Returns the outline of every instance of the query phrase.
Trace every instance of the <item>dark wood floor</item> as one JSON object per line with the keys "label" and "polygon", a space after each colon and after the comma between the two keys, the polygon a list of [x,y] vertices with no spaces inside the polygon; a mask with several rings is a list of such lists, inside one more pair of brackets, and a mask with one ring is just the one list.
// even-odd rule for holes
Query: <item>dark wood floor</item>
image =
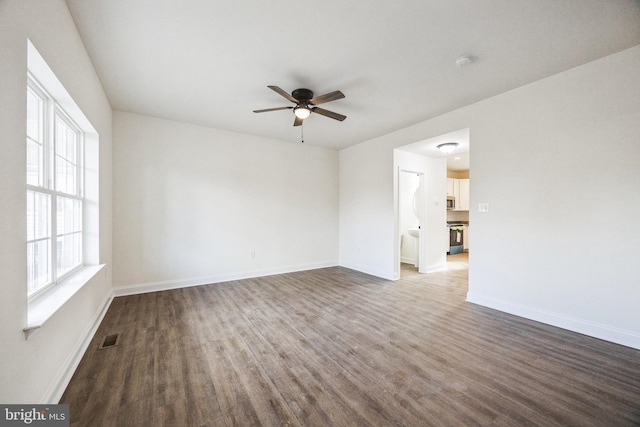
{"label": "dark wood floor", "polygon": [[[393,283],[339,267],[118,298],[114,300],[100,328],[60,402],[70,404],[71,426],[456,426],[460,425],[505,426],[538,425],[613,426],[640,425],[640,351],[627,348],[466,303],[466,254],[451,256],[450,271],[421,275],[405,267],[402,279]],[[103,336],[121,333],[118,346],[96,350]]]}

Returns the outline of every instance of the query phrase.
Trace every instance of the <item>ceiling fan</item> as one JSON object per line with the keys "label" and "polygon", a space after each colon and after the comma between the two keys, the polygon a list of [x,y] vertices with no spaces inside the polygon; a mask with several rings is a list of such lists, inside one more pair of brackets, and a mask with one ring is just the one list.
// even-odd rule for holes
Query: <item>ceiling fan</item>
{"label": "ceiling fan", "polygon": [[347,116],[340,114],[315,106],[321,104],[346,97],[341,91],[335,91],[319,96],[315,97],[311,90],[302,88],[294,90],[290,95],[282,89],[277,86],[267,86],[271,89],[296,105],[294,106],[289,106],[255,110],[254,113],[258,113],[289,109],[293,109],[295,117],[293,126],[300,126],[307,117],[313,112],[336,120],[343,121]]}

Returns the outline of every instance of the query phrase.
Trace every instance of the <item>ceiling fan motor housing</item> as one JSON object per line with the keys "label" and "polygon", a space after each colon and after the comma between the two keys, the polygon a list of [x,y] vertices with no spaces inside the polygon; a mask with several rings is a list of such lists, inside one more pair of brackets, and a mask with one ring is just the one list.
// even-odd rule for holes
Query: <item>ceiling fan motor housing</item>
{"label": "ceiling fan motor housing", "polygon": [[307,102],[313,98],[313,93],[311,90],[303,88],[299,88],[301,89],[297,89],[292,92],[292,96],[297,100],[301,102]]}

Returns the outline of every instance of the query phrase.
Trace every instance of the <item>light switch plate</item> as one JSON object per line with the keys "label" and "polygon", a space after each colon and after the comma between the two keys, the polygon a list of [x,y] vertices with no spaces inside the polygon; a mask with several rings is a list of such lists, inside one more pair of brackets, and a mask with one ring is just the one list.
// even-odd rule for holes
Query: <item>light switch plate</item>
{"label": "light switch plate", "polygon": [[478,211],[482,213],[486,213],[489,212],[489,204],[487,203],[480,203],[478,209]]}

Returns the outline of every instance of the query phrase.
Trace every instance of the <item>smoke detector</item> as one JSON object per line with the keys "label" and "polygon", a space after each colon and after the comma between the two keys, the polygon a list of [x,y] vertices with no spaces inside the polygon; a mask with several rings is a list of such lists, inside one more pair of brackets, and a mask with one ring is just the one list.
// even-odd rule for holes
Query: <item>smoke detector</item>
{"label": "smoke detector", "polygon": [[469,56],[461,56],[456,59],[456,66],[460,68],[468,66],[472,62],[472,58]]}

